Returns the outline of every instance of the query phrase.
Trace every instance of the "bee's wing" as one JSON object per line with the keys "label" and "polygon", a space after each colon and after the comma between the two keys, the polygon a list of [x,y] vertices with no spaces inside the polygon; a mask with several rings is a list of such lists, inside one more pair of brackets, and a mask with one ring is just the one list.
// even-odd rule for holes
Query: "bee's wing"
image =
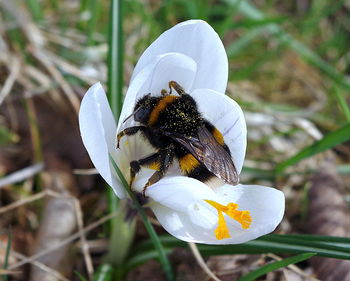
{"label": "bee's wing", "polygon": [[170,137],[183,146],[201,163],[205,165],[207,169],[219,178],[228,183],[233,185],[237,185],[239,181],[239,177],[234,164],[230,155],[225,149],[224,147],[219,144],[211,133],[207,128],[203,126],[199,129],[198,134],[198,138],[189,138],[179,134],[165,133]]}

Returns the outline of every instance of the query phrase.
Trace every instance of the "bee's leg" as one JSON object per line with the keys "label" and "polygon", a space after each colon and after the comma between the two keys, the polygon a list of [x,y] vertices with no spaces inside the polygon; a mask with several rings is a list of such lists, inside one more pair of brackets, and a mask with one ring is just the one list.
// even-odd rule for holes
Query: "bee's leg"
{"label": "bee's leg", "polygon": [[148,129],[144,126],[132,126],[134,127],[129,127],[125,129],[117,134],[117,148],[119,148],[120,141],[123,136],[128,135],[128,136],[133,135],[140,131],[144,132],[145,131]]}
{"label": "bee's leg", "polygon": [[142,166],[151,167],[149,168],[154,168],[158,169],[159,165],[160,154],[158,152],[144,158],[130,162],[130,183],[129,181],[130,187],[131,187],[137,173],[140,171],[141,167]]}
{"label": "bee's leg", "polygon": [[140,171],[141,167],[138,162],[139,161],[134,161],[130,162],[130,179],[129,184],[130,188],[131,188],[134,181],[137,173]]}
{"label": "bee's leg", "polygon": [[172,88],[176,90],[175,91],[180,95],[182,95],[186,94],[186,93],[182,86],[181,86],[175,81],[170,81],[169,84],[169,89],[170,89],[169,93],[171,94],[172,92]]}
{"label": "bee's leg", "polygon": [[166,173],[174,158],[174,147],[175,146],[171,145],[166,148],[159,151],[159,160],[158,165],[159,163],[159,169],[151,176],[146,184],[143,189],[142,193],[144,197],[146,197],[145,193],[147,188],[151,185],[159,181]]}

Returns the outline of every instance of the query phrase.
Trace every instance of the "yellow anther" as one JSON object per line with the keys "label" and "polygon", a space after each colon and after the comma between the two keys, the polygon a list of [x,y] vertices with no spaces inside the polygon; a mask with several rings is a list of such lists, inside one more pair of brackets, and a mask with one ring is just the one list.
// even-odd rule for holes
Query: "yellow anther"
{"label": "yellow anther", "polygon": [[238,208],[238,204],[234,203],[229,203],[227,206],[227,210],[228,208],[227,212],[230,213],[234,213]]}
{"label": "yellow anther", "polygon": [[229,233],[227,225],[223,215],[221,211],[218,211],[218,226],[215,231],[216,238],[219,240],[226,239],[224,238],[229,238],[231,237]]}
{"label": "yellow anther", "polygon": [[235,203],[230,203],[225,206],[215,201],[211,200],[203,200],[205,201],[212,206],[218,211],[218,226],[216,230],[215,231],[216,238],[219,240],[226,238],[229,238],[230,236],[226,222],[223,213],[227,214],[226,215],[240,223],[243,229],[247,229],[250,227],[252,220],[251,215],[250,217],[250,212],[246,210],[244,211],[237,210],[239,206]]}
{"label": "yellow anther", "polygon": [[227,206],[227,212],[225,212],[226,214],[232,218],[237,221],[241,224],[242,228],[246,229],[249,228],[252,221],[249,211],[241,211],[237,210],[238,206],[238,204],[233,203],[229,203]]}

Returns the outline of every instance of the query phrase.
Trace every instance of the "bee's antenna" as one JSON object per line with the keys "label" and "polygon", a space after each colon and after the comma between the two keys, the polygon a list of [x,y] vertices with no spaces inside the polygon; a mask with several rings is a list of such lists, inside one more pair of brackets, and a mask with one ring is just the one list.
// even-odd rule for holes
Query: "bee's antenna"
{"label": "bee's antenna", "polygon": [[134,116],[135,112],[134,112],[126,118],[124,119],[123,123],[124,123],[129,119]]}
{"label": "bee's antenna", "polygon": [[170,94],[171,93],[166,92],[168,91],[164,89],[161,90],[161,95],[164,96],[166,96]]}
{"label": "bee's antenna", "polygon": [[176,90],[175,91],[180,95],[182,95],[186,94],[185,90],[175,81],[170,81],[169,83],[170,95],[172,92],[172,88]]}
{"label": "bee's antenna", "polygon": [[138,108],[124,120],[123,123],[124,123],[129,119],[134,116],[135,116],[135,113],[136,115],[139,111],[143,110],[143,107],[141,106]]}

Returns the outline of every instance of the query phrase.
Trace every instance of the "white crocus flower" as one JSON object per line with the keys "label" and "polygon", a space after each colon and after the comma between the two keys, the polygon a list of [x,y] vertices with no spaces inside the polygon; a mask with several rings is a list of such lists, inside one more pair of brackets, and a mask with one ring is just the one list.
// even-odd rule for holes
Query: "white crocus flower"
{"label": "white crocus flower", "polygon": [[[224,94],[226,88],[228,73],[228,61],[223,45],[217,34],[206,22],[198,20],[190,20],[177,25],[164,33],[143,53],[136,66],[126,95],[118,126],[116,125],[103,88],[99,83],[92,86],[85,95],[82,102],[79,116],[80,128],[83,141],[93,163],[101,175],[113,189],[119,198],[126,198],[125,191],[109,160],[109,154],[111,155],[127,179],[130,179],[129,170],[129,163],[155,151],[140,134],[122,137],[120,149],[116,149],[116,136],[119,131],[138,124],[131,118],[123,122],[133,111],[136,102],[147,93],[158,97],[163,89],[168,89],[168,81],[176,81],[195,99],[200,113],[216,127],[223,135],[224,141],[229,148],[238,173],[242,170],[246,147],[246,125],[242,111],[238,104]],[[152,209],[158,220],[169,233],[182,240],[210,244],[232,244],[246,242],[273,231],[282,219],[284,211],[284,194],[276,189],[257,185],[241,185],[233,186],[228,184],[212,187],[192,178],[182,175],[176,162],[161,180],[147,188],[148,206]],[[132,190],[140,192],[154,170],[143,168],[137,175]]]}

